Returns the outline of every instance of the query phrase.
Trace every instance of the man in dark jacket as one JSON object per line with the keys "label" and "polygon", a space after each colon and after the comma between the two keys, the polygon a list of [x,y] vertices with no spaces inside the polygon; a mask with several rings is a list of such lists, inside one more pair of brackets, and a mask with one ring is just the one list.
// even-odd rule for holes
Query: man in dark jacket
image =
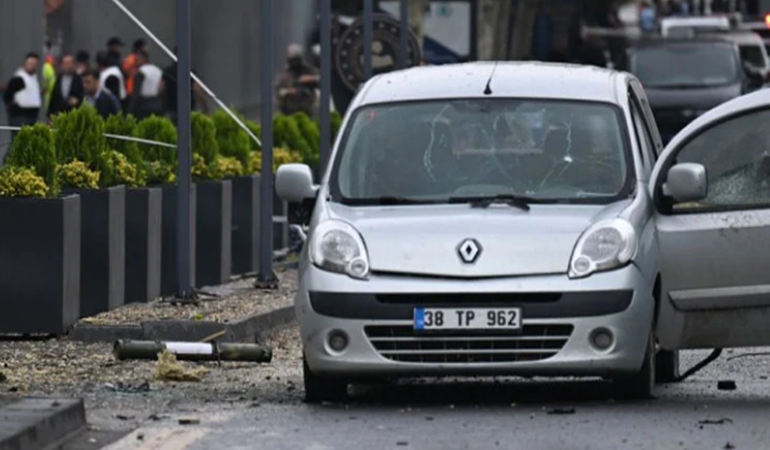
{"label": "man in dark jacket", "polygon": [[106,119],[111,115],[119,114],[121,110],[120,102],[108,89],[100,87],[99,78],[99,73],[93,70],[89,70],[82,76],[85,95],[85,102],[95,107],[101,116]]}
{"label": "man in dark jacket", "polygon": [[72,54],[66,54],[62,57],[61,64],[61,70],[54,87],[48,112],[49,117],[60,113],[69,111],[76,108],[82,103],[84,96],[84,90],[81,76],[76,73],[75,66],[75,60]]}
{"label": "man in dark jacket", "polygon": [[[37,75],[37,70],[40,57],[35,53],[28,53],[22,66],[10,80],[3,95],[3,99],[6,107],[10,125],[17,127],[34,124],[38,119],[40,111],[42,107],[42,92],[40,82]],[[16,132],[12,132],[12,138],[15,137]]]}
{"label": "man in dark jacket", "polygon": [[[164,107],[167,112],[169,118],[176,124],[178,115],[178,99],[177,95],[178,91],[177,76],[178,67],[177,63],[173,63],[165,68],[163,74],[164,93],[165,105]],[[196,110],[200,105],[200,110],[206,114],[209,112],[209,105],[201,87],[195,80],[191,80],[192,91],[191,94],[191,111]],[[177,53],[177,48],[175,47],[173,52]],[[193,67],[192,72],[196,72]]]}

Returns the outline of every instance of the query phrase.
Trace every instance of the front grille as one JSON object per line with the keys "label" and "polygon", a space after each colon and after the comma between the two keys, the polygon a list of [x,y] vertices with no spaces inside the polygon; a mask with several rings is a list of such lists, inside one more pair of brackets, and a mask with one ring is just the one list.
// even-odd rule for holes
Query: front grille
{"label": "front grille", "polygon": [[453,363],[458,364],[527,362],[543,360],[554,356],[563,348],[573,331],[573,325],[524,325],[520,333],[515,333],[493,330],[456,331],[416,332],[411,325],[387,326],[366,326],[365,332],[369,340],[381,356],[394,361],[416,363]]}

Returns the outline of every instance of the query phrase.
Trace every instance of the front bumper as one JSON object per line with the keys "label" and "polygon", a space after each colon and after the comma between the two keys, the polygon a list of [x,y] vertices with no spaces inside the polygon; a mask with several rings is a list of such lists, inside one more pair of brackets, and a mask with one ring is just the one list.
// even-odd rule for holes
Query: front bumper
{"label": "front bumper", "polygon": [[[482,280],[453,280],[374,275],[369,281],[354,280],[345,276],[328,273],[311,266],[304,270],[295,302],[306,358],[313,373],[357,378],[401,376],[406,377],[446,375],[599,376],[611,376],[636,371],[641,367],[653,318],[654,305],[652,284],[633,266],[576,280],[560,275]],[[434,336],[419,335],[412,331],[411,311],[414,306],[426,306],[427,301],[432,306],[521,307],[523,330],[518,334],[452,333]],[[615,338],[609,349],[600,350],[591,343],[593,333],[600,329],[609,330]],[[332,331],[342,331],[348,338],[348,345],[341,353],[330,349],[328,338]]]}

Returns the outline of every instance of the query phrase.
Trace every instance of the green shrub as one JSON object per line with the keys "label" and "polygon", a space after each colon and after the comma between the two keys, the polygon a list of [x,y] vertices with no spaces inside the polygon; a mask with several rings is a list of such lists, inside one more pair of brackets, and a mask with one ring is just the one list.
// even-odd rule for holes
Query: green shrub
{"label": "green shrub", "polygon": [[163,161],[151,161],[144,164],[144,168],[146,180],[145,181],[147,185],[172,184],[176,183],[176,167]]}
{"label": "green shrub", "polygon": [[[317,166],[320,159],[320,127],[311,118],[304,113],[300,112],[293,115],[292,118],[297,125],[303,139],[309,149],[309,153],[303,153],[303,162],[313,166]],[[302,152],[301,148],[294,149]]]}
{"label": "green shrub", "polygon": [[299,152],[303,161],[313,161],[313,153],[312,149],[303,136],[299,126],[295,120],[291,117],[279,115],[275,118],[274,143],[274,147],[284,148]]}
{"label": "green shrub", "polygon": [[[5,161],[7,165],[31,169],[44,180],[45,184],[51,189],[55,189],[56,153],[54,134],[48,126],[39,123],[32,126],[26,126],[22,128],[14,140]],[[11,177],[12,173],[5,176]]]}
{"label": "green shrub", "polygon": [[[139,122],[137,125],[135,134],[138,138],[176,145],[177,143],[177,130],[172,121],[166,117],[151,116]],[[144,161],[151,162],[155,161],[167,164],[175,168],[177,163],[177,155],[176,148],[147,144],[139,144],[140,152]]]}
{"label": "green shrub", "polygon": [[232,157],[222,157],[218,159],[215,169],[215,177],[219,179],[224,179],[236,177],[247,173],[247,172],[240,160]]}
{"label": "green shrub", "polygon": [[[244,121],[247,127],[261,142],[261,135],[262,137],[261,129],[261,125],[253,121]],[[257,149],[261,149],[261,146],[259,145],[250,137],[250,149],[254,150]]]}
{"label": "green shrub", "polygon": [[[192,153],[201,156],[207,168],[205,174],[199,173],[198,178],[194,172],[192,177],[197,180],[216,179],[216,170],[214,170],[220,156],[218,143],[216,137],[216,128],[212,119],[204,114],[199,112],[194,112],[191,117]],[[192,164],[195,165],[195,159]]]}
{"label": "green shrub", "polygon": [[55,130],[55,143],[59,162],[65,164],[77,160],[82,162],[93,168],[98,156],[107,149],[106,139],[103,135],[105,130],[104,121],[95,108],[87,104],[71,111],[53,116],[52,126]]}
{"label": "green shrub", "polygon": [[[130,137],[134,137],[136,132],[137,124],[136,119],[131,115],[116,114],[109,116],[105,123],[105,133],[115,135]],[[121,154],[125,155],[129,162],[136,166],[140,165],[143,159],[138,143],[131,141],[108,138],[109,146]]]}
{"label": "green shrub", "polygon": [[215,112],[212,117],[216,130],[216,134],[219,150],[222,156],[231,157],[238,159],[242,165],[248,164],[249,154],[251,150],[253,141],[246,131],[237,124],[225,111],[220,109]]}
{"label": "green shrub", "polygon": [[133,188],[144,186],[145,182],[135,165],[131,163],[125,155],[115,150],[109,150],[98,157],[97,168],[101,174],[100,183],[100,187],[111,187],[121,185],[125,185]]}
{"label": "green shrub", "polygon": [[38,175],[31,168],[11,166],[0,167],[0,197],[10,198],[11,197],[34,197],[39,198],[46,197],[49,192],[49,188],[42,176]]}
{"label": "green shrub", "polygon": [[[284,164],[302,162],[302,158],[299,153],[283,148],[274,148],[273,153],[273,172],[276,172],[279,167]],[[262,163],[262,152],[252,152],[250,160],[249,169],[250,173],[261,173]]]}
{"label": "green shrub", "polygon": [[99,189],[100,173],[90,169],[88,165],[78,160],[75,160],[57,167],[57,178],[62,188],[77,189]]}

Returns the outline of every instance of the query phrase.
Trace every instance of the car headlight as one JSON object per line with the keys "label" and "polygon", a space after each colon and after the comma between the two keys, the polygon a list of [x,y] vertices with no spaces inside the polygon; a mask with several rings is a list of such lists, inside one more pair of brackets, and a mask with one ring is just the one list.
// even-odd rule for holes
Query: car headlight
{"label": "car headlight", "polygon": [[352,226],[345,222],[337,220],[329,220],[321,223],[313,231],[309,245],[311,262],[319,268],[333,272],[346,274],[353,278],[360,279],[366,279],[369,275],[369,266],[368,255],[363,240],[360,235]]}
{"label": "car headlight", "polygon": [[598,222],[585,231],[578,241],[570,261],[569,278],[579,278],[586,277],[593,273],[615,269],[623,266],[632,260],[636,253],[637,247],[637,240],[633,226],[623,219],[611,219]]}

